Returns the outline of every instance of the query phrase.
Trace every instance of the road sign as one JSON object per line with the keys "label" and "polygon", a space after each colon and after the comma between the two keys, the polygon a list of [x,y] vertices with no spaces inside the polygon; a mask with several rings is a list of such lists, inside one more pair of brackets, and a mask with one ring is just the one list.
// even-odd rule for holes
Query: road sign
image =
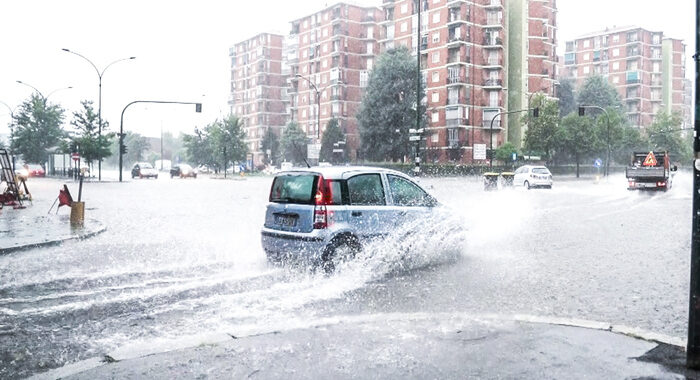
{"label": "road sign", "polygon": [[307,157],[310,159],[319,159],[320,153],[321,144],[308,144],[307,147]]}
{"label": "road sign", "polygon": [[594,161],[594,167],[599,168],[602,166],[602,160],[599,158]]}
{"label": "road sign", "polygon": [[474,144],[473,149],[473,159],[480,160],[485,160],[486,158],[486,144]]}
{"label": "road sign", "polygon": [[656,166],[658,162],[657,161],[653,152],[654,151],[650,151],[648,155],[646,157],[643,163],[643,166]]}
{"label": "road sign", "polygon": [[416,133],[420,134],[424,132],[424,129],[422,128],[418,129],[409,129],[409,133],[413,134]]}
{"label": "road sign", "polygon": [[342,149],[333,149],[333,153],[342,153],[345,151]]}
{"label": "road sign", "polygon": [[512,155],[512,160],[515,161],[517,160],[517,153],[513,152]]}
{"label": "road sign", "polygon": [[74,161],[78,161],[80,158],[80,157],[78,153],[73,153],[72,152],[71,157]]}
{"label": "road sign", "polygon": [[409,141],[420,141],[420,136],[416,136],[418,135],[414,136],[409,136]]}

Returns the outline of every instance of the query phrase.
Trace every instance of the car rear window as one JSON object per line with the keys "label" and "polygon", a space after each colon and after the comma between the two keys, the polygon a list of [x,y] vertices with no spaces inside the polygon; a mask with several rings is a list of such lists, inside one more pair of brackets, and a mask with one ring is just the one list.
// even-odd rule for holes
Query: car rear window
{"label": "car rear window", "polygon": [[533,168],[532,171],[533,173],[540,174],[550,174],[549,170],[546,168]]}
{"label": "car rear window", "polygon": [[311,174],[292,175],[281,175],[276,177],[273,182],[269,198],[269,202],[287,203],[310,204],[314,203],[314,196],[313,192],[317,177]]}

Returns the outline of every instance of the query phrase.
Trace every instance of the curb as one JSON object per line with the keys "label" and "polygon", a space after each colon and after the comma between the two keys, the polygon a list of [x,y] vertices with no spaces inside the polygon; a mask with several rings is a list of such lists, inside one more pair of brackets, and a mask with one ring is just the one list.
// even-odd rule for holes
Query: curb
{"label": "curb", "polygon": [[0,248],[0,254],[5,254],[18,251],[48,246],[58,245],[66,241],[75,240],[81,240],[89,238],[97,235],[107,230],[105,225],[96,220],[92,219],[88,219],[91,224],[100,225],[95,229],[87,232],[72,236],[51,240],[33,243],[26,244],[17,246],[5,248]]}

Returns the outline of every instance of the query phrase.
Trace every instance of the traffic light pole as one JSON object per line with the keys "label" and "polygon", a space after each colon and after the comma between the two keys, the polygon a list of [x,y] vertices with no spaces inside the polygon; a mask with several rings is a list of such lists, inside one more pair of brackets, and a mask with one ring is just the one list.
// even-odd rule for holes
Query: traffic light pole
{"label": "traffic light pole", "polygon": [[125,152],[124,139],[123,126],[123,122],[124,114],[127,108],[132,105],[138,103],[146,103],[169,104],[192,104],[196,105],[195,112],[201,113],[202,104],[193,102],[162,101],[137,100],[129,103],[125,106],[121,114],[120,124],[119,141],[119,182],[122,182],[122,177],[123,155]]}
{"label": "traffic light pole", "polygon": [[[699,87],[700,61],[700,40],[696,40],[696,48],[693,56],[695,64],[695,121],[694,126],[695,132],[693,141],[694,151],[693,179],[691,247],[689,309],[686,367],[693,369],[700,369],[700,250],[700,116],[696,110],[700,110],[700,91]],[[696,32],[700,34],[700,15],[697,13],[700,9],[700,0],[696,0]]]}
{"label": "traffic light pole", "polygon": [[533,109],[533,117],[539,117],[539,106],[534,108],[529,108],[511,111],[497,112],[493,117],[490,123],[490,135],[489,133],[490,141],[490,147],[489,151],[490,153],[489,166],[489,170],[491,170],[494,157],[493,146],[493,126],[494,122],[498,116],[511,114],[515,113],[528,112]]}

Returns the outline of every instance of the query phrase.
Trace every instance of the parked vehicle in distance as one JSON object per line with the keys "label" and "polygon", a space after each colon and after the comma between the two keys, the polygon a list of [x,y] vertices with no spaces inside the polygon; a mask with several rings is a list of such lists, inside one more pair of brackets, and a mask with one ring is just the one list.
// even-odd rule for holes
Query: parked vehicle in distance
{"label": "parked vehicle in distance", "polygon": [[150,163],[144,162],[137,162],[132,166],[131,173],[132,179],[137,177],[142,178],[158,178],[158,172]]}
{"label": "parked vehicle in distance", "polygon": [[15,171],[15,175],[18,180],[22,180],[26,181],[29,177],[29,173],[28,169],[24,166],[18,166]]}
{"label": "parked vehicle in distance", "polygon": [[177,164],[173,166],[170,170],[170,177],[172,178],[176,177],[185,178],[190,177],[197,178],[197,170],[192,168],[190,165],[182,163],[183,164]]}
{"label": "parked vehicle in distance", "polygon": [[542,187],[551,189],[553,184],[552,174],[547,167],[539,165],[524,165],[515,170],[513,177],[513,184],[515,185],[522,186],[528,189],[536,187]]}
{"label": "parked vehicle in distance", "polygon": [[287,259],[304,261],[313,264],[321,264],[326,271],[332,271],[338,263],[350,259],[362,249],[362,245],[370,239],[384,237],[405,222],[426,218],[439,203],[410,178],[402,173],[390,169],[359,167],[314,167],[290,170],[276,174],[271,186],[264,224],[261,232],[262,246],[269,260],[273,262]]}
{"label": "parked vehicle in distance", "polygon": [[657,190],[666,191],[671,188],[674,175],[677,170],[677,166],[671,166],[668,152],[664,151],[653,151],[649,152],[633,152],[630,165],[626,169],[626,177],[628,181],[628,190]]}
{"label": "parked vehicle in distance", "polygon": [[196,170],[197,170],[198,173],[209,173],[211,172],[210,168],[206,165],[202,164],[203,165],[199,165]]}

